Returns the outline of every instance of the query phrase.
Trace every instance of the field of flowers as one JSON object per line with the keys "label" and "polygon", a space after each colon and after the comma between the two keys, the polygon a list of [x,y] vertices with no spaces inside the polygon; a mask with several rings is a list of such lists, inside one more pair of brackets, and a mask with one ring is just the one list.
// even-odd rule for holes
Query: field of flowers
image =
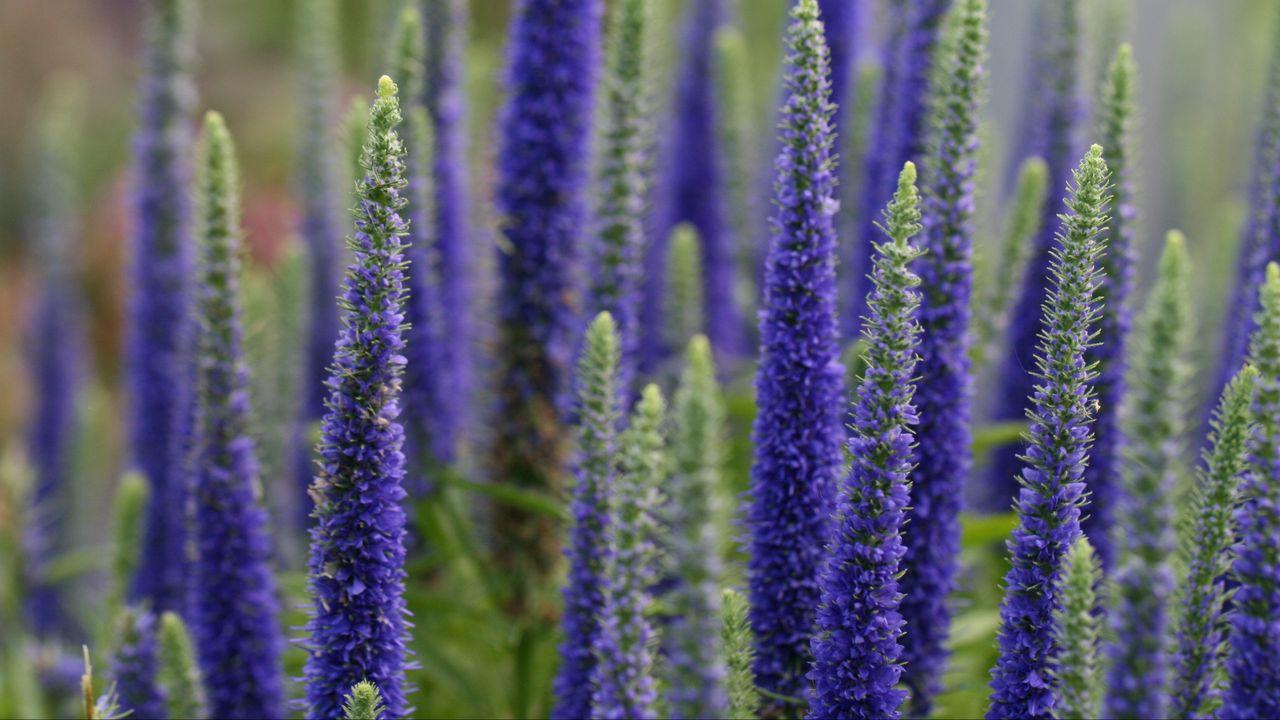
{"label": "field of flowers", "polygon": [[1280,6],[1265,0],[16,0],[0,6],[0,235],[0,720],[7,718],[1280,718]]}

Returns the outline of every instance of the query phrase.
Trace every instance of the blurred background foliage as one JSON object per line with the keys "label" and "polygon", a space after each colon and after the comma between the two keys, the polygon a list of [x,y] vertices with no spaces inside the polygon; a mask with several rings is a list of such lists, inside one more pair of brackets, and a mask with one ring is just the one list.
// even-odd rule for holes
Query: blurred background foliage
{"label": "blurred background foliage", "polygon": [[[79,76],[86,91],[77,208],[82,219],[78,270],[90,315],[92,366],[82,396],[72,546],[97,549],[111,536],[105,509],[123,468],[120,352],[128,273],[130,138],[134,117],[144,3],[140,0],[8,0],[0,3],[0,190],[0,448],[20,446],[28,411],[24,341],[34,278],[32,249],[25,243],[25,158],[33,109],[44,85],[60,72]],[[1091,98],[1108,56],[1122,39],[1132,42],[1140,70],[1137,199],[1140,296],[1152,275],[1156,244],[1168,227],[1185,230],[1193,259],[1199,371],[1211,372],[1244,208],[1244,191],[1276,11],[1273,0],[1085,0],[1080,98]],[[237,138],[243,171],[245,233],[252,258],[247,286],[248,328],[265,465],[278,467],[270,417],[289,414],[289,357],[297,334],[298,264],[294,178],[299,83],[292,37],[296,0],[205,0],[199,4],[199,107],[220,110]],[[414,509],[418,544],[410,565],[418,714],[440,717],[518,717],[546,714],[557,639],[555,617],[531,627],[517,625],[502,612],[500,585],[472,509],[494,492],[472,474],[449,479],[439,497]],[[1003,541],[1014,521],[1007,516],[966,517],[964,588],[952,641],[956,651],[939,717],[972,717],[985,709],[987,671],[993,665]],[[509,0],[473,0],[467,80],[476,282],[488,289],[495,223],[491,209],[495,115],[501,101],[501,68],[510,8]],[[1027,0],[991,0],[991,60],[979,207],[979,252],[996,247],[1003,216],[1003,156],[1017,119],[1033,37]],[[341,0],[342,99],[369,91],[388,51],[386,41],[402,0]],[[771,129],[786,0],[738,0],[738,18],[746,40],[754,128]],[[745,489],[751,450],[747,433],[754,412],[749,372],[727,383],[732,436],[726,479],[732,491]],[[23,474],[13,452],[0,452],[0,573],[9,578],[20,512],[13,500]],[[655,53],[659,108],[673,85],[663,78],[676,60],[681,0],[653,0],[659,6]],[[82,591],[79,611],[94,626],[110,554],[79,551],[65,562]],[[289,627],[300,627],[305,578],[297,571],[283,573]],[[876,11],[864,24],[860,59],[874,62],[884,3],[866,0]],[[754,165],[767,157],[773,140],[762,134],[749,147]],[[560,508],[542,498],[504,497],[553,514]],[[1010,438],[1009,427],[977,433],[979,445]],[[8,618],[16,597],[0,583],[0,619]],[[269,473],[263,480],[276,513],[279,508],[278,478]],[[282,565],[301,550],[281,539]],[[289,654],[290,674],[300,675],[301,650]],[[345,102],[332,108],[335,143]],[[1,667],[13,670],[25,660],[6,656]]]}

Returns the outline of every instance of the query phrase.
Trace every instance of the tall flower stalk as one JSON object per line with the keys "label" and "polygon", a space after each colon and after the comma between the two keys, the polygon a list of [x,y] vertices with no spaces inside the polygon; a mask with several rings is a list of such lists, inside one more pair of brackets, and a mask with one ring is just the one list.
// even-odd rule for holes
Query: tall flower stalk
{"label": "tall flower stalk", "polygon": [[1087,538],[1081,534],[1068,552],[1062,583],[1062,603],[1055,617],[1055,628],[1061,651],[1054,676],[1061,690],[1061,701],[1054,716],[1063,720],[1088,720],[1099,717],[1101,690],[1098,650],[1103,617],[1098,613],[1097,592],[1102,574],[1097,556]]}
{"label": "tall flower stalk", "polygon": [[1247,447],[1254,430],[1251,412],[1254,386],[1259,375],[1255,368],[1246,366],[1225,389],[1211,424],[1213,432],[1191,500],[1192,508],[1187,517],[1192,518],[1191,532],[1183,538],[1182,553],[1189,571],[1178,593],[1177,616],[1177,648],[1173,664],[1175,669],[1170,690],[1170,716],[1186,718],[1210,717],[1217,698],[1218,679],[1222,674],[1226,625],[1223,611],[1227,594],[1224,580],[1231,568],[1231,550],[1236,538],[1234,511],[1238,507],[1241,476],[1246,467]]}
{"label": "tall flower stalk", "polygon": [[1126,351],[1131,324],[1130,299],[1133,283],[1133,237],[1136,212],[1133,202],[1133,138],[1136,74],[1131,47],[1124,43],[1117,51],[1102,86],[1098,136],[1104,148],[1113,179],[1115,200],[1107,233],[1108,243],[1101,260],[1102,276],[1099,290],[1102,306],[1098,335],[1087,357],[1097,368],[1096,388],[1099,405],[1094,424],[1095,443],[1085,478],[1091,497],[1091,509],[1083,524],[1083,529],[1095,549],[1103,568],[1113,568],[1117,560],[1112,541],[1116,510],[1122,503],[1122,455],[1126,443],[1119,413],[1126,394]]}
{"label": "tall flower stalk", "polygon": [[33,140],[34,148],[31,164],[28,229],[38,268],[39,288],[30,328],[30,378],[34,401],[29,443],[34,485],[30,493],[30,510],[22,530],[28,580],[26,599],[30,628],[38,638],[68,637],[76,630],[66,604],[65,592],[47,580],[49,565],[66,546],[74,440],[76,432],[77,389],[83,372],[81,357],[85,327],[82,301],[77,284],[77,237],[75,180],[79,138],[80,88],[65,79],[50,85],[39,106]]}
{"label": "tall flower stalk", "polygon": [[190,328],[189,315],[194,244],[191,232],[190,184],[192,141],[190,130],[195,93],[190,74],[194,53],[192,31],[193,4],[187,0],[150,0],[139,126],[134,142],[136,173],[133,278],[134,293],[131,303],[131,336],[128,348],[128,375],[132,412],[130,434],[133,461],[146,477],[151,488],[142,557],[133,588],[134,598],[151,601],[153,610],[182,610],[185,599],[185,515],[185,480],[182,472],[191,402]]}
{"label": "tall flower stalk", "polygon": [[1083,358],[1094,333],[1099,312],[1094,292],[1099,280],[1098,260],[1102,250],[1100,235],[1107,223],[1106,209],[1110,202],[1109,175],[1100,146],[1094,145],[1075,171],[1049,272],[1050,282],[1036,357],[1036,387],[1027,416],[1031,424],[1025,436],[1024,467],[1019,477],[1020,491],[1015,506],[1020,519],[1009,542],[1011,567],[1006,576],[999,635],[1000,656],[992,672],[990,718],[1053,718],[1061,699],[1054,672],[1060,649],[1056,638],[1054,616],[1062,605],[1061,586],[1067,553],[1080,535],[1079,520],[1086,493],[1082,478],[1091,440],[1089,429],[1093,404],[1092,371]]}
{"label": "tall flower stalk", "polygon": [[612,41],[605,85],[605,123],[599,184],[600,198],[597,214],[598,229],[590,246],[591,282],[589,289],[589,306],[594,311],[607,311],[615,318],[622,345],[619,385],[629,391],[636,366],[639,343],[640,271],[646,244],[646,202],[649,191],[648,79],[645,71],[649,7],[643,0],[624,0],[615,5],[612,21]]}
{"label": "tall flower stalk", "polygon": [[830,125],[828,54],[815,0],[801,0],[793,7],[788,35],[789,56],[775,191],[776,213],[766,270],[764,303],[760,315],[761,361],[755,378],[759,410],[753,428],[755,448],[751,477],[751,498],[747,516],[751,556],[748,567],[752,627],[756,635],[756,676],[762,690],[792,697],[805,694],[805,674],[810,663],[809,640],[819,599],[818,577],[825,558],[842,459],[844,406],[835,307],[834,161]]}
{"label": "tall flower stalk", "polygon": [[475,343],[472,274],[474,240],[469,221],[468,177],[466,158],[466,98],[464,80],[469,21],[467,0],[427,0],[424,9],[426,48],[424,101],[432,122],[432,148],[433,229],[423,235],[434,240],[436,295],[441,309],[439,327],[449,342],[441,342],[436,351],[450,390],[441,397],[436,425],[436,450],[439,461],[451,462],[468,421],[474,383]]}
{"label": "tall flower stalk", "polygon": [[197,231],[200,254],[196,300],[196,419],[191,448],[194,561],[191,572],[190,620],[213,716],[227,718],[274,717],[284,712],[284,688],[281,658],[283,641],[278,620],[277,591],[269,562],[270,550],[266,513],[261,506],[259,466],[251,428],[248,367],[244,360],[240,280],[241,243],[238,194],[239,178],[231,137],[220,114],[210,112],[205,118],[199,170]]}
{"label": "tall flower stalk", "polygon": [[667,235],[678,222],[687,221],[697,228],[702,245],[704,300],[703,313],[707,320],[707,332],[713,346],[722,356],[736,356],[743,353],[745,324],[735,299],[735,261],[729,213],[731,209],[723,145],[719,141],[717,114],[724,110],[717,103],[714,43],[717,30],[726,23],[726,0],[706,0],[686,6],[670,131],[671,140],[666,150],[665,176],[658,192],[659,215],[655,241],[646,256],[643,306],[650,312],[641,320],[647,334],[642,352],[646,369],[654,369],[673,349],[662,345],[661,327],[665,281],[663,274]]}
{"label": "tall flower stalk", "polygon": [[866,311],[877,230],[874,226],[876,209],[884,207],[893,191],[895,174],[905,161],[921,162],[926,150],[928,135],[926,120],[929,103],[929,84],[943,23],[953,0],[892,0],[889,12],[890,34],[883,47],[882,74],[878,103],[870,135],[870,150],[864,161],[865,175],[860,190],[858,219],[853,229],[854,249],[849,277],[851,288],[849,313],[843,318],[846,334],[853,337]]}
{"label": "tall flower stalk", "polygon": [[1280,717],[1280,580],[1280,482],[1276,476],[1280,461],[1280,273],[1280,265],[1268,264],[1249,359],[1259,372],[1252,411],[1258,426],[1250,439],[1248,465],[1235,515],[1238,537],[1231,563],[1231,576],[1238,585],[1232,600],[1226,670],[1228,685],[1219,717]]}
{"label": "tall flower stalk", "polygon": [[564,611],[562,622],[565,638],[560,647],[561,662],[554,684],[556,702],[551,715],[565,720],[590,717],[592,705],[592,683],[596,666],[594,644],[600,633],[600,618],[604,600],[605,567],[610,553],[605,534],[609,523],[609,501],[617,470],[617,433],[622,414],[618,369],[621,352],[617,325],[610,314],[602,311],[587,329],[583,353],[578,366],[577,442],[578,451],[571,507],[573,522],[566,551],[569,561],[569,577],[564,589]]}
{"label": "tall flower stalk", "polygon": [[168,695],[158,682],[157,618],[149,609],[134,607],[125,607],[116,622],[118,627],[111,667],[110,677],[122,706],[132,711],[131,716],[141,718],[168,718]]}
{"label": "tall flower stalk", "polygon": [[925,165],[922,255],[916,266],[921,278],[919,391],[915,397],[920,419],[917,431],[916,465],[910,477],[909,521],[911,530],[905,537],[902,614],[905,622],[902,657],[914,715],[928,716],[934,696],[940,691],[950,620],[947,598],[954,586],[959,556],[959,506],[970,467],[972,380],[970,366],[974,192],[979,108],[984,83],[987,37],[985,0],[959,0],[956,36],[946,57],[940,59],[931,112],[932,149]]}
{"label": "tall flower stalk", "polygon": [[1166,706],[1167,665],[1166,644],[1169,598],[1175,589],[1171,561],[1177,550],[1174,529],[1174,496],[1189,403],[1184,389],[1191,383],[1186,357],[1191,343],[1190,264],[1181,234],[1171,231],[1159,264],[1157,279],[1144,312],[1132,376],[1131,412],[1124,492],[1118,520],[1125,529],[1114,575],[1116,581],[1111,618],[1116,639],[1108,649],[1110,664],[1104,710],[1108,717],[1136,718],[1162,717]]}
{"label": "tall flower stalk", "polygon": [[702,261],[699,241],[696,228],[687,223],[681,223],[673,229],[668,244],[666,306],[664,334],[671,347],[686,346],[697,335],[702,334],[705,323],[702,311],[703,289],[701,278]]}
{"label": "tall flower stalk", "polygon": [[749,623],[747,598],[735,590],[725,588],[722,592],[722,610],[720,635],[725,654],[727,674],[725,683],[728,702],[728,718],[754,718],[760,703],[760,695],[754,678],[754,637]]}
{"label": "tall flower stalk", "polygon": [[303,529],[310,523],[311,501],[307,494],[314,472],[314,461],[310,452],[311,430],[325,412],[325,379],[333,345],[339,331],[338,310],[333,298],[338,294],[343,245],[342,208],[348,207],[349,184],[343,192],[345,172],[338,166],[331,123],[338,80],[337,11],[336,0],[319,0],[297,4],[297,57],[300,73],[300,100],[297,190],[301,214],[299,230],[308,262],[306,320],[297,426],[293,440],[293,466],[298,488],[298,523]]}
{"label": "tall flower stalk", "polygon": [[897,718],[906,692],[895,687],[903,670],[901,636],[904,628],[898,579],[900,562],[906,550],[902,535],[909,493],[908,476],[912,469],[913,427],[918,421],[913,400],[920,326],[915,315],[920,304],[919,279],[908,267],[920,252],[908,242],[920,229],[921,211],[914,164],[907,162],[900,176],[897,192],[884,214],[884,229],[890,240],[878,245],[868,317],[862,329],[867,346],[864,371],[854,405],[849,452],[853,462],[840,501],[828,561],[820,577],[821,598],[812,645],[815,664],[809,676],[814,685],[808,718]]}
{"label": "tall flower stalk", "polygon": [[662,426],[666,409],[662,394],[656,385],[645,386],[628,426],[619,440],[617,488],[609,495],[609,525],[605,532],[610,551],[606,561],[599,635],[594,640],[596,664],[592,717],[613,720],[655,717],[657,700],[653,674],[655,631],[650,621],[651,589],[658,576],[656,535],[667,463]]}
{"label": "tall flower stalk", "polygon": [[685,366],[673,399],[671,439],[671,477],[667,485],[670,501],[668,513],[673,538],[670,548],[676,584],[667,597],[675,616],[665,637],[671,676],[670,689],[671,715],[678,718],[722,717],[728,708],[725,690],[725,664],[719,633],[721,593],[720,533],[724,528],[717,502],[722,484],[723,440],[726,413],[720,395],[710,343],[704,335],[696,335],[689,344]]}
{"label": "tall flower stalk", "polygon": [[314,718],[338,717],[346,691],[363,679],[376,683],[384,697],[389,719],[406,715],[404,680],[406,630],[404,590],[403,429],[396,420],[404,349],[404,222],[397,213],[403,206],[405,150],[394,128],[401,120],[394,81],[383,75],[370,113],[353,237],[347,242],[356,259],[347,272],[340,303],[343,330],[335,347],[319,450],[320,470],[312,489],[315,523],[311,532],[310,589],[315,601],[307,627],[309,656],[305,668],[307,717]]}
{"label": "tall flower stalk", "polygon": [[[519,489],[556,493],[561,488],[569,437],[560,404],[567,393],[570,357],[581,328],[577,316],[578,268],[583,229],[587,227],[588,165],[602,7],[602,0],[521,0],[516,7],[511,31],[506,83],[508,100],[501,120],[496,199],[503,235],[498,254],[499,295],[495,352],[498,375],[489,458],[493,480]],[[550,574],[558,562],[557,530],[551,517],[507,504],[495,508],[496,550],[516,584],[510,608],[517,614],[527,612],[536,580]]]}
{"label": "tall flower stalk", "polygon": [[[1019,159],[1035,155],[1043,158],[1047,166],[1050,192],[1055,194],[1068,183],[1076,150],[1074,136],[1077,120],[1076,75],[1079,16],[1079,0],[1064,0],[1040,4],[1037,11],[1045,42],[1038,44],[1032,70],[1031,96],[1025,101],[1024,132],[1017,149]],[[1028,400],[1035,391],[1035,378],[1024,370],[1035,365],[1035,350],[1041,330],[1040,317],[1050,287],[1053,243],[1059,232],[1062,203],[1053,196],[1043,206],[1041,222],[1011,315],[1006,355],[1000,373],[999,391],[995,403],[995,419],[1002,421],[1020,420],[1028,407]],[[1021,464],[1015,444],[996,449],[990,464],[985,506],[988,511],[1004,511],[1019,492],[1016,480]]]}

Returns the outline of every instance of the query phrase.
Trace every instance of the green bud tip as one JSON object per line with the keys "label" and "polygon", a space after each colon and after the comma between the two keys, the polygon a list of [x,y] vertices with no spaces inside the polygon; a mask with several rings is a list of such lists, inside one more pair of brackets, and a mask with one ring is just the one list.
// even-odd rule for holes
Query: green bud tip
{"label": "green bud tip", "polygon": [[1280,266],[1275,262],[1271,262],[1267,264],[1266,275],[1266,282],[1269,284],[1273,284],[1280,283]]}
{"label": "green bud tip", "polygon": [[606,311],[601,311],[594,319],[591,324],[592,328],[596,329],[597,332],[603,331],[613,333],[616,329],[616,324],[610,312]]}
{"label": "green bud tip", "polygon": [[1166,235],[1166,244],[1171,251],[1180,252],[1185,248],[1185,236],[1181,231],[1174,229],[1168,231]]}
{"label": "green bud tip", "polygon": [[900,177],[900,186],[912,185],[917,181],[917,173],[916,168],[913,162],[907,161],[904,165]]}
{"label": "green bud tip", "polygon": [[1095,143],[1091,145],[1089,152],[1089,158],[1094,159],[1098,159],[1102,158],[1103,153],[1103,149],[1101,145]]}
{"label": "green bud tip", "polygon": [[383,75],[379,78],[377,91],[379,98],[392,98],[396,95],[398,88],[389,75]]}

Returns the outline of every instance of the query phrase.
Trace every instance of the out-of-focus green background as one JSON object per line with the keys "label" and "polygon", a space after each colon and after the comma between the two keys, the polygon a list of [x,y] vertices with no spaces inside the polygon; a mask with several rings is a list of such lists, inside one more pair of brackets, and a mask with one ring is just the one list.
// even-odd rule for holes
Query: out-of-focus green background
{"label": "out-of-focus green background", "polygon": [[[83,394],[87,433],[77,470],[92,524],[76,534],[86,541],[106,536],[102,507],[122,468],[121,342],[128,289],[129,157],[145,4],[140,0],[0,0],[0,233],[0,450],[21,445],[29,402],[23,339],[33,291],[32,255],[24,230],[26,146],[33,110],[44,86],[59,72],[81,77],[86,92],[80,204],[80,272],[90,318],[92,372]],[[1146,287],[1155,244],[1171,226],[1186,231],[1194,258],[1199,370],[1211,370],[1244,209],[1244,197],[1277,7],[1273,0],[1084,0],[1080,96],[1088,100],[1117,41],[1132,41],[1141,73],[1137,188],[1140,289]],[[246,237],[255,266],[269,269],[292,243],[297,219],[294,179],[299,72],[295,62],[293,23],[298,0],[199,0],[197,83],[200,109],[221,110],[236,138],[242,167]],[[414,594],[422,696],[414,699],[422,711],[451,716],[505,716],[544,712],[546,676],[553,662],[551,635],[527,643],[510,628],[495,626],[482,598],[488,571],[467,542],[479,537],[465,516],[447,508],[426,511],[427,539],[451,559],[445,576],[457,591]],[[494,236],[490,204],[496,111],[501,102],[502,59],[510,10],[509,0],[471,0],[470,46],[466,60],[475,254],[483,289]],[[984,248],[1001,222],[1004,199],[997,191],[1021,104],[1031,47],[1030,0],[991,0],[991,60],[979,225]],[[942,713],[961,717],[982,712],[983,676],[990,660],[998,570],[983,564],[1009,528],[1007,517],[967,523],[967,583],[973,602],[957,624],[957,663]],[[342,81],[332,118],[335,129],[351,95],[371,94],[401,0],[341,0]],[[748,43],[755,128],[769,128],[778,86],[779,43],[784,25],[785,0],[738,0],[737,15]],[[666,74],[677,57],[681,0],[658,0],[655,71]],[[866,6],[860,61],[875,61],[885,0],[862,0]],[[741,392],[729,399],[739,418],[750,415],[750,399]],[[284,578],[291,596],[301,599],[301,577]],[[752,154],[764,158],[772,141],[761,135]],[[655,84],[660,102],[674,84],[659,76]],[[738,439],[734,471],[742,474],[743,440]]]}

